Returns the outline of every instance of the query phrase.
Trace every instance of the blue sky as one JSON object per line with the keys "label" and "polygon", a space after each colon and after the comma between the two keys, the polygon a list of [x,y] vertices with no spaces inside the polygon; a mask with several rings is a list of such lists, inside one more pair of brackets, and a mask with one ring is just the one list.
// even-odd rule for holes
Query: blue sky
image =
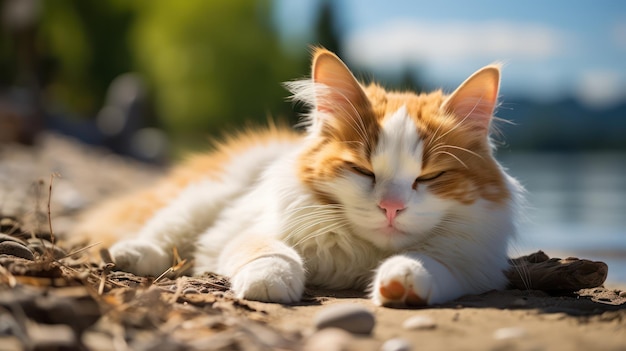
{"label": "blue sky", "polygon": [[[337,0],[335,4],[341,24],[341,33],[345,44],[347,60],[371,71],[382,80],[385,75],[399,74],[406,66],[415,67],[428,84],[450,90],[477,69],[492,62],[504,62],[502,95],[523,94],[542,99],[551,99],[573,94],[590,105],[601,108],[626,100],[626,1],[553,1],[537,0],[515,1],[441,1],[389,0],[381,1]],[[276,19],[288,45],[306,45],[310,28],[315,19],[319,0],[277,0]]]}

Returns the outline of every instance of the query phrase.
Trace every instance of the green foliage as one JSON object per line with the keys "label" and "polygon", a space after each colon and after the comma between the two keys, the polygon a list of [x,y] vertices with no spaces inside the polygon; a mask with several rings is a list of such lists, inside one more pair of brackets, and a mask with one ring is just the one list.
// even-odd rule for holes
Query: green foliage
{"label": "green foliage", "polygon": [[82,115],[93,115],[101,105],[108,84],[118,75],[129,71],[133,65],[125,38],[126,33],[131,26],[133,15],[130,8],[113,1],[54,0],[43,2],[36,44],[38,49],[40,70],[45,69],[44,75],[46,94],[54,103],[64,105],[67,109]]}
{"label": "green foliage", "polygon": [[[108,86],[116,76],[131,71],[139,72],[146,81],[155,112],[162,126],[174,135],[201,134],[212,134],[225,125],[238,126],[245,120],[267,120],[268,114],[280,118],[293,116],[290,104],[284,102],[287,93],[280,83],[304,75],[306,56],[290,57],[281,47],[271,21],[272,2],[268,0],[238,0],[218,1],[196,0],[175,1],[159,0],[48,0],[41,2],[40,15],[34,29],[34,43],[25,43],[36,47],[35,63],[30,68],[40,80],[48,106],[60,106],[69,115],[94,116],[102,105]],[[20,57],[15,48],[24,44],[4,32],[5,40],[0,47],[0,63],[9,68],[0,72],[0,84],[21,84],[11,68],[19,66]],[[305,53],[307,49],[304,44],[300,52]]]}
{"label": "green foliage", "polygon": [[168,128],[177,132],[193,131],[199,129],[212,131],[223,125],[240,125],[243,120],[265,119],[267,114],[282,113],[289,106],[284,103],[286,92],[279,83],[302,73],[297,72],[298,63],[283,53],[273,29],[268,21],[270,17],[270,3],[266,1],[232,0],[225,1],[186,0],[181,2],[163,1],[146,1],[139,11],[139,17],[131,35],[132,49],[138,68],[149,80],[153,88],[157,110]]}
{"label": "green foliage", "polygon": [[343,53],[341,52],[342,48],[337,27],[338,27],[337,19],[334,6],[332,0],[324,0],[321,4],[316,24],[314,29],[316,38],[318,42],[318,44],[335,53],[341,57]]}

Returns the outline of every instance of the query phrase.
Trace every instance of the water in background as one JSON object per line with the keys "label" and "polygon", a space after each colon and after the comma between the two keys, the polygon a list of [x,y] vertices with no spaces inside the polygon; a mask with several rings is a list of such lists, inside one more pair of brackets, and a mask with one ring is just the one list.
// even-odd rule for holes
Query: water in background
{"label": "water in background", "polygon": [[526,214],[527,219],[520,226],[520,240],[512,255],[527,253],[541,249],[549,255],[558,257],[571,256],[604,261],[609,265],[608,284],[626,285],[626,154],[596,153],[592,154],[511,154],[504,152],[497,157],[505,167],[526,187],[528,204]]}

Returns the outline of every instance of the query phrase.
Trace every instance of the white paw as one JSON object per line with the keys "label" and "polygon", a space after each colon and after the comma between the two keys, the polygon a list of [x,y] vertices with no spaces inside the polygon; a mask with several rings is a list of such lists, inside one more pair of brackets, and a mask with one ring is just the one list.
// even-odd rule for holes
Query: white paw
{"label": "white paw", "polygon": [[377,271],[374,281],[372,296],[373,302],[379,305],[388,306],[421,306],[430,304],[435,291],[435,279],[426,269],[421,261],[417,259],[399,255],[390,258],[383,262]]}
{"label": "white paw", "polygon": [[300,300],[304,290],[305,284],[305,273],[301,262],[279,256],[270,256],[256,259],[243,266],[231,279],[231,287],[237,297],[246,299],[266,302],[287,303],[296,302]]}
{"label": "white paw", "polygon": [[109,250],[117,269],[129,272],[137,275],[146,276],[158,276],[170,267],[172,263],[170,255],[157,245],[141,240],[126,240],[119,242],[112,246]]}

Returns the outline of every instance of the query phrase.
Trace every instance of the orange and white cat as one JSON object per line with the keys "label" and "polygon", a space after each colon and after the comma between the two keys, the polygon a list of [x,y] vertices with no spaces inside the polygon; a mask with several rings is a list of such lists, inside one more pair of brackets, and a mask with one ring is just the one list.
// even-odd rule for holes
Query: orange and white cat
{"label": "orange and white cat", "polygon": [[194,273],[213,272],[229,276],[233,292],[240,298],[285,303],[299,301],[306,285],[331,289],[371,289],[372,300],[378,305],[413,305],[442,303],[461,296],[506,287],[507,244],[515,235],[516,206],[523,190],[495,161],[489,133],[499,88],[500,67],[490,65],[477,71],[450,95],[437,91],[427,94],[389,92],[375,84],[363,87],[339,58],[327,50],[317,49],[314,54],[311,79],[289,83],[294,99],[309,105],[304,136],[282,127],[244,133],[222,144],[214,152],[193,157],[153,188],[112,201],[91,213],[76,231],[89,234],[94,241],[117,240],[109,249],[118,268],[142,275],[159,275],[171,266],[174,247],[183,258],[194,259]]}

